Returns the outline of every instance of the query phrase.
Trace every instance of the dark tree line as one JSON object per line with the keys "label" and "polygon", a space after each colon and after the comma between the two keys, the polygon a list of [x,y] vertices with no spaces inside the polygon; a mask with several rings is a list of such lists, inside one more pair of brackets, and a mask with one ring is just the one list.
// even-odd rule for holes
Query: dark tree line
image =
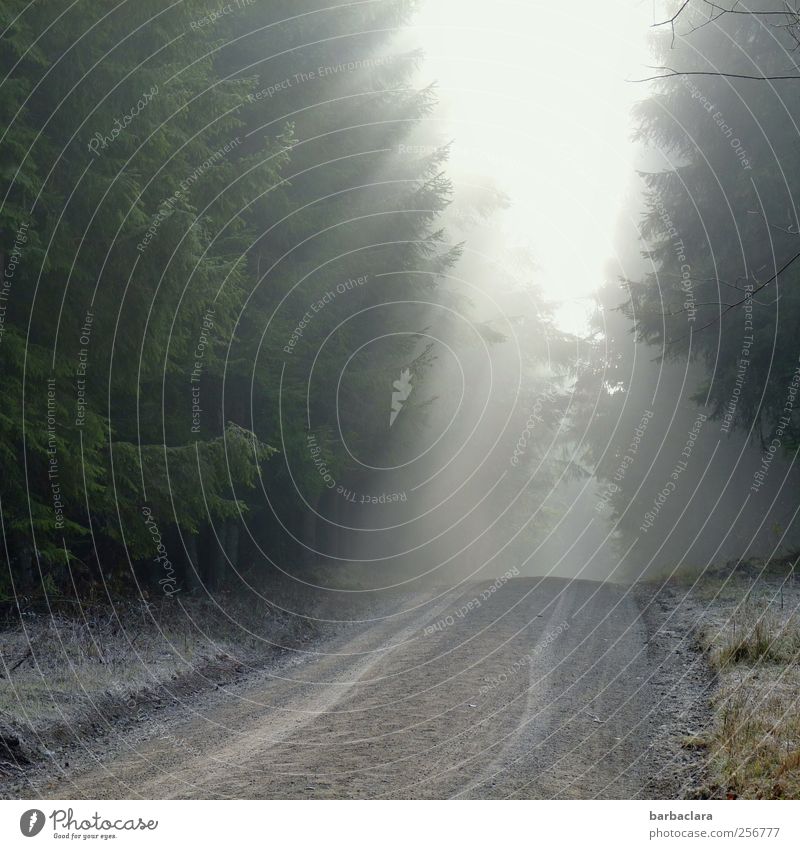
{"label": "dark tree line", "polygon": [[[153,0],[33,3],[0,1],[0,126],[0,250],[2,261],[0,366],[4,380],[0,421],[3,593],[100,584],[123,593],[135,586],[189,589],[200,580],[213,588],[247,563],[302,556],[305,515],[297,491],[313,504],[325,486],[307,446],[309,422],[328,466],[345,479],[352,462],[340,438],[366,451],[387,426],[364,400],[377,384],[389,385],[400,365],[422,369],[412,333],[423,320],[410,309],[403,319],[409,335],[353,358],[342,398],[335,396],[341,369],[361,342],[397,320],[379,306],[387,300],[412,301],[436,289],[438,276],[458,256],[435,222],[450,198],[441,149],[426,156],[400,154],[402,142],[434,105],[434,93],[410,84],[419,56],[392,53],[391,38],[415,5],[401,0],[346,6],[300,2],[241,2],[209,14],[208,4],[194,0],[168,5]],[[325,356],[314,358],[327,336]]]}
{"label": "dark tree line", "polygon": [[[673,549],[677,541],[688,555],[696,543],[706,557],[721,558],[716,546],[742,557],[757,533],[764,549],[780,543],[796,507],[793,484],[781,485],[800,442],[800,405],[797,401],[800,358],[797,329],[800,318],[800,242],[797,201],[800,176],[797,116],[800,112],[800,85],[796,79],[796,12],[772,3],[720,4],[675,2],[673,15],[653,30],[657,77],[648,86],[634,116],[643,159],[644,216],[639,223],[641,261],[632,260],[599,295],[595,342],[587,346],[588,367],[576,383],[583,413],[592,406],[594,419],[586,445],[586,461],[596,473],[622,552],[637,539],[635,566],[640,569],[653,558],[674,565]],[[646,511],[667,513],[660,536],[645,521]],[[730,510],[730,527],[723,507],[707,527],[701,525],[720,497]],[[634,454],[629,450],[646,412],[653,412]],[[688,436],[698,415],[708,416],[695,443]],[[671,477],[691,442],[687,470]],[[743,516],[737,513],[747,497],[754,499]],[[662,492],[675,483],[677,495]]]}

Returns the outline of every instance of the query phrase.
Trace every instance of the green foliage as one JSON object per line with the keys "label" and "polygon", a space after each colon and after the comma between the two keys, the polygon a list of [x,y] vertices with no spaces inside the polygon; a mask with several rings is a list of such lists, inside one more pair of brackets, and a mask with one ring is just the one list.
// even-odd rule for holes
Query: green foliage
{"label": "green foliage", "polygon": [[[433,92],[410,86],[418,55],[375,57],[416,4],[403,1],[374,4],[255,3],[198,26],[210,10],[203,0],[168,5],[152,0],[137,3],[0,0],[0,119],[0,254],[9,284],[4,291],[0,365],[6,382],[0,416],[1,502],[10,577],[29,585],[45,564],[49,576],[104,578],[121,588],[129,561],[146,560],[153,551],[140,509],[149,504],[164,533],[197,540],[216,522],[234,524],[244,512],[292,509],[294,484],[315,498],[323,491],[306,446],[308,407],[327,460],[339,474],[353,464],[337,436],[340,416],[332,388],[348,354],[389,320],[378,307],[385,299],[410,300],[436,285],[436,278],[458,255],[434,224],[449,202],[450,187],[442,172],[443,156],[417,160],[396,155],[399,142],[433,107]],[[413,343],[401,338],[375,355],[355,360],[341,424],[357,449],[374,441],[378,420],[353,403],[398,361],[415,357]],[[370,281],[333,300],[288,361],[283,348],[302,314],[344,280],[361,277]],[[274,526],[261,521],[257,543],[265,552],[279,548]],[[314,373],[312,394],[305,387],[320,340],[339,325]],[[280,444],[286,464],[268,464],[273,447]],[[267,96],[265,90],[284,79],[291,85]],[[303,83],[294,75],[314,71]]]}
{"label": "green foliage", "polygon": [[[800,264],[788,261],[800,251],[795,200],[800,183],[800,170],[797,166],[795,115],[800,104],[800,89],[795,81],[768,83],[725,76],[684,75],[660,81],[638,110],[640,138],[663,152],[672,165],[664,171],[643,175],[648,189],[648,211],[642,230],[654,272],[630,285],[629,316],[635,316],[637,334],[667,357],[694,356],[704,360],[709,380],[695,400],[710,407],[714,416],[749,430],[753,424],[765,441],[771,439],[783,414],[793,374],[798,365],[797,325],[800,314]],[[783,70],[787,51],[795,48],[787,30],[768,26],[759,15],[723,15],[714,26],[702,27],[673,46],[670,33],[660,42],[660,62],[682,70],[765,75]],[[800,433],[796,408],[781,441],[784,448],[796,447]]]}
{"label": "green foliage", "polygon": [[[261,442],[250,432],[229,422],[223,437],[181,446],[146,446],[140,449],[129,443],[112,443],[111,449],[113,485],[106,490],[106,504],[101,506],[100,513],[109,519],[107,533],[125,543],[132,558],[142,558],[151,553],[152,541],[141,519],[142,505],[146,504],[161,521],[168,521],[190,535],[197,534],[209,519],[235,519],[248,510],[246,501],[237,497],[233,487],[235,481],[240,489],[252,489],[258,481],[260,464],[268,459],[276,450]],[[118,526],[114,524],[115,513],[119,520]],[[121,533],[121,528],[125,529],[124,541]]]}

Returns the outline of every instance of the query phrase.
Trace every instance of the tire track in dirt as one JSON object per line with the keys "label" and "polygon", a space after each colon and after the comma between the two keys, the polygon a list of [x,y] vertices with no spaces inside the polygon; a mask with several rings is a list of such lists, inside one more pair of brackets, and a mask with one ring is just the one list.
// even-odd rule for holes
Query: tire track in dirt
{"label": "tire track in dirt", "polygon": [[634,596],[618,585],[555,579],[516,578],[499,587],[486,583],[471,583],[407,614],[375,622],[349,638],[321,647],[319,655],[273,678],[254,681],[233,693],[217,693],[196,714],[165,723],[165,735],[136,744],[136,754],[109,755],[103,764],[84,764],[46,794],[52,798],[444,798],[634,797],[642,795],[649,774],[664,771],[663,796],[669,787],[668,753],[652,743],[657,736],[652,709],[665,685],[652,671],[660,668]]}

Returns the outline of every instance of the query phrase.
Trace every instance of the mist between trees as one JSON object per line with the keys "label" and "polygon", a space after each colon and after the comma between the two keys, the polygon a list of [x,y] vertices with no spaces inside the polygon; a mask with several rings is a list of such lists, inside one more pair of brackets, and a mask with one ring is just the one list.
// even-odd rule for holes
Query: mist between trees
{"label": "mist between trees", "polygon": [[624,579],[683,564],[790,553],[797,544],[795,452],[800,444],[797,393],[800,228],[796,211],[798,80],[740,79],[782,68],[799,30],[768,28],[758,15],[723,15],[710,27],[699,3],[655,39],[658,61],[681,72],[644,86],[634,121],[641,147],[630,207],[620,218],[616,258],[597,287],[597,307],[586,337],[559,329],[524,245],[505,245],[501,257],[484,250],[508,200],[488,174],[452,175],[447,158],[463,142],[437,130],[437,91],[419,74],[420,55],[399,34],[418,4],[401,0],[341,6],[300,2],[236,3],[213,15],[205,2],[77,5],[2,2],[2,173],[0,325],[3,572],[3,596],[104,587],[109,593],[159,595],[241,588],[279,574],[304,575],[322,563],[362,585],[426,576],[558,573]]}
{"label": "mist between trees", "polygon": [[[402,161],[389,153],[433,105],[433,93],[411,87],[416,55],[380,55],[413,4],[389,2],[335,10],[297,2],[235,3],[218,14],[192,0],[169,7],[147,0],[138,4],[29,7],[16,1],[1,4],[5,33],[0,54],[6,82],[0,94],[4,127],[2,233],[2,360],[5,388],[0,424],[4,474],[0,493],[7,567],[0,578],[3,594],[66,591],[102,583],[114,593],[190,592],[201,585],[216,590],[236,573],[268,572],[270,557],[282,562],[308,559],[292,536],[305,533],[287,468],[309,500],[318,500],[324,485],[308,456],[305,435],[306,401],[298,379],[291,378],[278,406],[284,345],[293,338],[290,375],[307,373],[320,338],[345,318],[383,302],[386,288],[371,279],[391,270],[393,298],[411,300],[430,290],[457,254],[434,224],[450,193],[437,155]],[[339,476],[347,461],[330,443],[337,413],[326,392],[342,365],[334,356],[319,363],[316,378],[322,388],[312,400],[320,450],[331,453],[331,467]],[[410,341],[401,339],[355,367],[348,394],[364,395],[381,369],[405,357]],[[302,338],[291,336],[308,303],[323,301],[333,284],[359,280],[325,304],[324,313]],[[390,319],[370,313],[345,327],[334,346],[341,352]],[[308,78],[262,97],[274,81],[303,74]]]}

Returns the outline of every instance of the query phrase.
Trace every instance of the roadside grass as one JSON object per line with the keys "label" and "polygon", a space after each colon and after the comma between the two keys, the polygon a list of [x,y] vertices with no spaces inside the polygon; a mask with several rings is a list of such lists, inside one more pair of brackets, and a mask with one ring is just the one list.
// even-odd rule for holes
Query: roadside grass
{"label": "roadside grass", "polygon": [[738,798],[759,799],[800,799],[800,716],[797,702],[800,683],[797,667],[775,667],[755,674],[753,669],[747,669],[744,675],[731,674],[724,683],[716,699],[716,726],[708,745],[710,773],[719,795]]}
{"label": "roadside grass", "polygon": [[[759,579],[742,581],[735,578],[727,583],[736,590],[733,599],[726,595],[708,598],[713,587],[702,586],[703,578],[692,597],[703,610],[703,623],[698,637],[717,676],[717,688],[713,699],[714,719],[708,733],[683,742],[685,748],[705,748],[707,753],[708,779],[707,795],[732,798],[779,799],[800,798],[800,588],[789,575],[766,570]],[[713,575],[713,584],[718,585],[718,577]]]}
{"label": "roadside grass", "polygon": [[189,598],[157,605],[145,602],[79,609],[27,610],[0,629],[0,774],[18,774],[21,766],[38,758],[42,752],[74,738],[87,724],[100,732],[144,706],[163,707],[173,691],[183,696],[235,678],[276,658],[286,647],[302,647],[316,631],[308,619],[288,615],[267,602],[197,599]]}
{"label": "roadside grass", "polygon": [[723,670],[730,665],[739,663],[792,665],[797,663],[800,652],[800,617],[796,610],[782,610],[775,603],[753,602],[746,598],[722,629],[708,629],[703,636],[713,666],[719,670]]}
{"label": "roadside grass", "polygon": [[383,607],[355,592],[344,601],[333,592],[309,599],[307,589],[295,581],[273,581],[248,594],[221,592],[212,597],[187,595],[153,601],[80,604],[64,599],[6,601],[5,619],[0,618],[0,798],[4,780],[17,781],[34,762],[67,751],[70,745],[141,722],[144,715],[190,702],[199,693],[242,680],[247,673],[304,659],[321,642],[361,627],[365,615],[373,616],[400,604],[402,592],[385,597]]}

